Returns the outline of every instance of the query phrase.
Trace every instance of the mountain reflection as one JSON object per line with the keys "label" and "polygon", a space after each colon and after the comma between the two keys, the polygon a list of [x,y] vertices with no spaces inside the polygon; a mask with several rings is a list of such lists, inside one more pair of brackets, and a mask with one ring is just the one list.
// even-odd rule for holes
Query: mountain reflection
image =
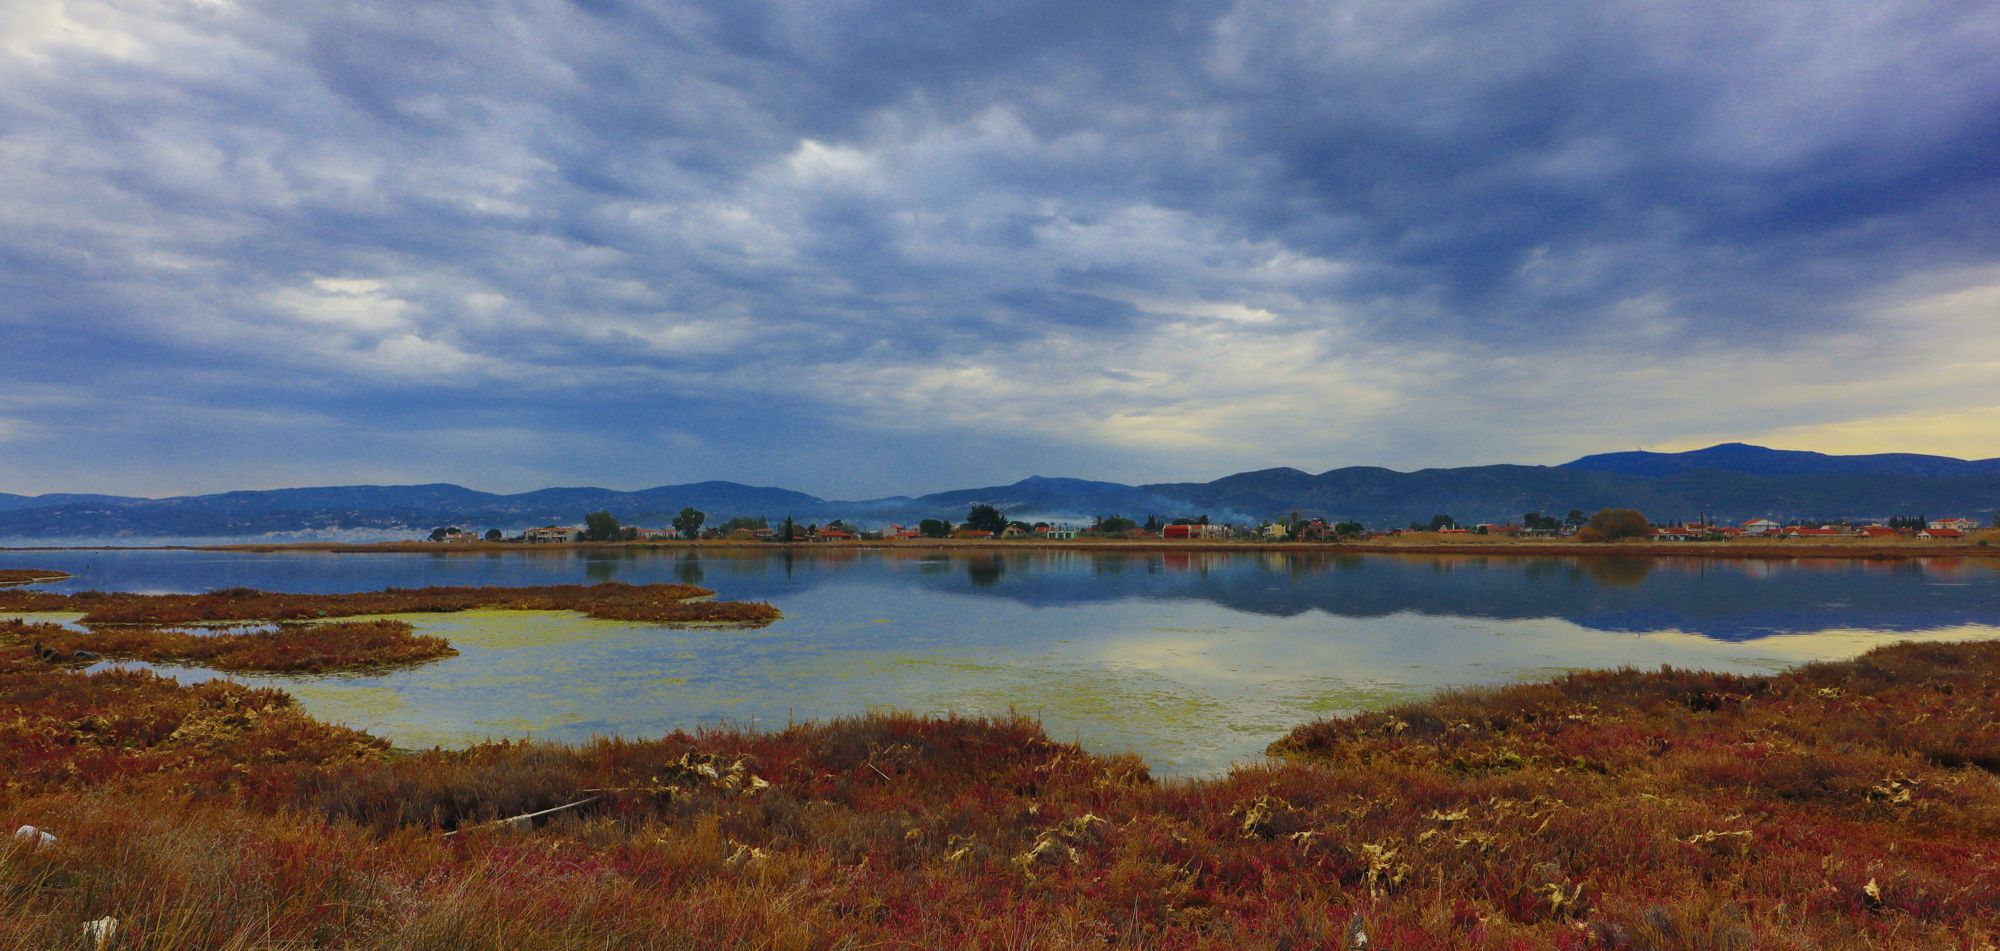
{"label": "mountain reflection", "polygon": [[200,591],[235,586],[306,592],[354,591],[426,585],[520,585],[607,581],[696,583],[737,599],[774,600],[824,586],[906,586],[939,593],[1005,599],[1034,607],[1132,600],[1199,600],[1259,616],[1292,617],[1315,611],[1346,618],[1375,618],[1400,614],[1509,620],[1555,618],[1596,630],[1624,632],[1681,631],[1727,641],[1844,629],[1904,632],[2000,623],[2000,565],[1993,560],[1944,558],[1899,560],[1367,555],[1308,549],[1280,552],[871,549],[867,548],[528,550],[507,553],[369,554],[344,555],[178,551],[0,553],[0,567],[47,567],[78,575],[50,590]]}
{"label": "mountain reflection", "polygon": [[[1728,641],[1839,629],[1914,631],[2000,622],[2000,570],[1982,560],[1944,559],[1881,561],[1598,557],[1402,556],[1301,552],[900,552],[892,549],[812,552],[790,580],[803,586],[884,581],[884,574],[928,588],[1044,606],[1135,599],[1198,599],[1252,614],[1290,618],[1313,610],[1355,619],[1407,613],[1497,619],[1559,618],[1587,628],[1625,633],[1676,630]],[[740,567],[759,564],[773,557],[756,552],[713,555]],[[749,571],[750,587],[732,584],[733,597],[764,597],[753,581],[763,573]]]}

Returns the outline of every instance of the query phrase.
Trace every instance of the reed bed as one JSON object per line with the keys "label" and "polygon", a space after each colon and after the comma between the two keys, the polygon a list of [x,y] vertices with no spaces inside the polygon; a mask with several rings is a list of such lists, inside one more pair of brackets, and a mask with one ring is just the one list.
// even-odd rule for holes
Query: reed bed
{"label": "reed bed", "polygon": [[140,673],[77,674],[38,661],[20,644],[0,644],[0,821],[37,824],[60,837],[43,849],[10,840],[0,858],[0,948],[77,947],[84,922],[118,918],[117,948],[1058,947],[1504,949],[1990,948],[2000,933],[2000,643],[1895,646],[1766,678],[1667,670],[1588,673],[1306,725],[1273,746],[1280,758],[1209,779],[1156,781],[1135,757],[1097,755],[1047,737],[1030,719],[878,715],[757,732],[711,731],[581,744],[502,743],[407,754],[302,715],[282,693],[214,682],[186,687]]}

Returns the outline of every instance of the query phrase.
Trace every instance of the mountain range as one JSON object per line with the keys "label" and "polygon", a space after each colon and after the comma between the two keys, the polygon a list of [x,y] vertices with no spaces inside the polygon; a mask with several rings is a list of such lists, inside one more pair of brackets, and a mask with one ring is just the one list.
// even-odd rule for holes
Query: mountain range
{"label": "mountain range", "polygon": [[1918,454],[1832,455],[1731,443],[1684,453],[1623,452],[1591,455],[1557,466],[1497,465],[1400,471],[1374,467],[1346,467],[1315,474],[1285,467],[1244,472],[1203,483],[1127,484],[1038,476],[1007,485],[853,501],[828,500],[792,490],[716,481],[624,491],[592,487],[550,488],[516,494],[493,494],[450,484],[297,488],[153,499],[85,494],[0,495],[0,538],[43,541],[354,536],[404,536],[444,524],[515,531],[535,524],[579,524],[585,513],[607,509],[628,525],[664,525],[684,506],[708,512],[712,524],[735,514],[822,521],[841,518],[867,525],[932,517],[962,518],[972,504],[992,504],[1013,517],[1085,520],[1094,515],[1210,516],[1221,521],[1257,522],[1294,512],[1388,528],[1446,513],[1462,521],[1518,521],[1523,513],[1635,507],[1657,520],[1709,516],[1717,519],[1879,517],[1897,514],[1959,515],[1990,519],[2000,505],[2000,459],[1969,460]]}

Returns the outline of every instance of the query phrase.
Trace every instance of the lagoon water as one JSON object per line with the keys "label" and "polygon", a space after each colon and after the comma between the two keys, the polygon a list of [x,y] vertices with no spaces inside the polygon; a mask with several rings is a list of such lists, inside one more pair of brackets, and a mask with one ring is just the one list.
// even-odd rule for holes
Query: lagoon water
{"label": "lagoon water", "polygon": [[[363,591],[390,587],[680,581],[716,588],[721,598],[774,602],[786,618],[763,629],[676,628],[589,619],[567,612],[490,612],[406,616],[421,630],[447,636],[461,655],[406,670],[358,675],[237,677],[286,689],[317,714],[416,748],[515,736],[577,741],[599,733],[640,737],[722,723],[761,727],[881,709],[1039,715],[1050,734],[1103,752],[1136,751],[1160,774],[1207,774],[1253,758],[1293,724],[1424,696],[1442,688],[1499,683],[1583,667],[1675,665],[1747,672],[1773,671],[1807,660],[1845,658],[1891,640],[1984,638],[2000,635],[2000,565],[1978,558],[1899,561],[1522,558],[1281,553],[843,550],[589,551],[546,549],[496,553],[353,554],[178,551],[0,551],[0,568],[56,568],[77,577],[48,589],[192,592],[236,586],[303,592]],[[160,668],[184,679],[214,676],[202,670]]]}

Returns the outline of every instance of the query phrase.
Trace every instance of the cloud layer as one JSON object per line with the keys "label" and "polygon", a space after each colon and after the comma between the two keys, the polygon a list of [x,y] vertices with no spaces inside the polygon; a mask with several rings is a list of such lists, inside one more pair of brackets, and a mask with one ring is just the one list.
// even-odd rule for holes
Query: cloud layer
{"label": "cloud layer", "polygon": [[1975,1],[1808,8],[1779,3],[1052,3],[562,3],[288,4],[239,0],[19,0],[0,30],[0,490],[162,492],[354,481],[458,481],[500,491],[579,481],[628,487],[709,478],[782,483],[828,496],[875,495],[1055,474],[1138,480],[1206,478],[1249,467],[1555,461],[1585,452],[1763,437],[1806,448],[2000,453],[2000,164],[2000,7]]}

